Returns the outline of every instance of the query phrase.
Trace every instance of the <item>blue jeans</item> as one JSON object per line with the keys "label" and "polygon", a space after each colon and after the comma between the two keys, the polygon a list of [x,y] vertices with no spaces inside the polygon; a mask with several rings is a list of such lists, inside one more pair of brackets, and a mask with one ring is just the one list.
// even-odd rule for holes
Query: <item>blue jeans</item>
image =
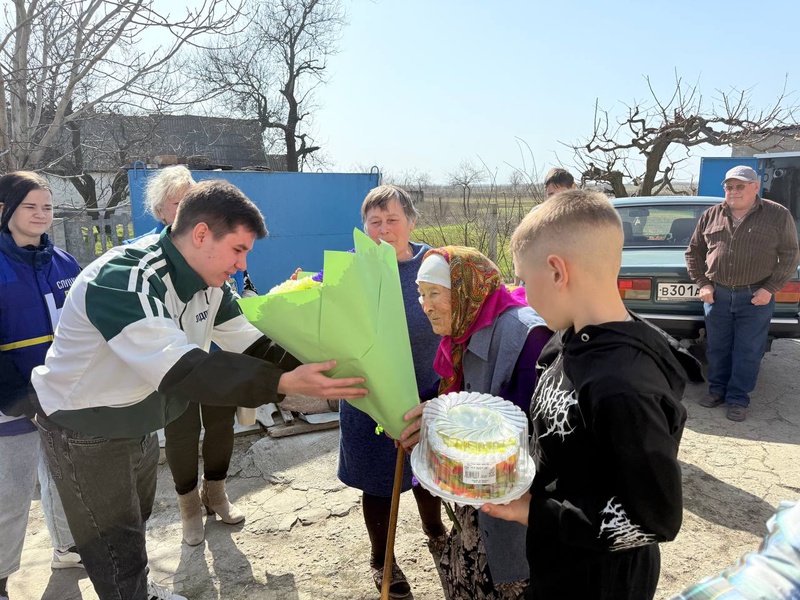
{"label": "blue jeans", "polygon": [[762,358],[766,348],[770,322],[774,312],[774,295],[768,304],[761,306],[752,305],[751,300],[757,286],[747,289],[735,290],[715,285],[713,304],[704,303],[707,344],[709,392],[721,395],[727,404],[747,407],[749,403],[749,393],[755,388]]}
{"label": "blue jeans", "polygon": [[145,543],[145,526],[153,507],[156,487],[158,452],[158,440],[154,434],[136,438],[114,439],[90,436],[62,427],[41,416],[37,416],[39,430],[53,477],[60,495],[68,522],[84,565],[100,600],[147,600],[147,557]]}

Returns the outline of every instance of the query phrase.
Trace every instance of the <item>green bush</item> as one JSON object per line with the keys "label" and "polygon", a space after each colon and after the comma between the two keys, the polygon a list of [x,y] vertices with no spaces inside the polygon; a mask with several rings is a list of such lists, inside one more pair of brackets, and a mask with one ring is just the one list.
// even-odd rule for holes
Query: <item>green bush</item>
{"label": "green bush", "polygon": [[[89,248],[92,242],[94,243],[94,252],[95,256],[100,256],[107,250],[113,247],[121,244],[124,240],[132,238],[134,236],[132,223],[128,223],[127,228],[120,224],[116,225],[115,235],[111,235],[110,226],[106,226],[106,246],[104,249],[101,242],[102,238],[99,231],[100,225],[96,225],[89,227],[81,227],[83,242],[86,248]],[[88,233],[91,229],[92,234]]]}

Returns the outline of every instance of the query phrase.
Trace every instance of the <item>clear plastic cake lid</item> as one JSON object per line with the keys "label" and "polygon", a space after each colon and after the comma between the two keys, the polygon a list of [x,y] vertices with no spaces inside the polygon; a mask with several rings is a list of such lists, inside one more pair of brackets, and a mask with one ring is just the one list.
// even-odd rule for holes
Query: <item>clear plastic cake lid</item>
{"label": "clear plastic cake lid", "polygon": [[411,464],[415,475],[422,485],[433,494],[457,503],[478,506],[485,503],[506,503],[519,497],[526,492],[532,482],[534,471],[533,462],[528,452],[528,423],[526,415],[513,403],[489,394],[459,392],[441,396],[427,403],[423,412],[419,443],[412,453]]}

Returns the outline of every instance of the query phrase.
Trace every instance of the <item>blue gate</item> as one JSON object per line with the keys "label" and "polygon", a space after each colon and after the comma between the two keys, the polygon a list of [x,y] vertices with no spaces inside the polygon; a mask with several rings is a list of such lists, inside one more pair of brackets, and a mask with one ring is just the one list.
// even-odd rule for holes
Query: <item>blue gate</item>
{"label": "blue gate", "polygon": [[[253,282],[262,294],[273,286],[287,279],[298,266],[311,272],[322,268],[324,250],[349,250],[353,244],[352,233],[354,228],[361,227],[360,207],[367,192],[379,183],[379,173],[353,174],[223,171],[191,171],[194,180],[224,179],[241,189],[259,208],[264,215],[269,234],[266,239],[257,241],[247,258],[247,268]],[[144,190],[148,177],[159,171],[153,170],[132,169],[128,171],[135,234],[140,235],[154,228],[157,222],[144,211]]]}

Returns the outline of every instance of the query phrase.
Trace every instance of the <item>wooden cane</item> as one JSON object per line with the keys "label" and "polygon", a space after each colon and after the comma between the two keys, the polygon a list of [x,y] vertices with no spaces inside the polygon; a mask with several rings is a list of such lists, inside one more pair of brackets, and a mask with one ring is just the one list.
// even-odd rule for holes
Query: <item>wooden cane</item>
{"label": "wooden cane", "polygon": [[391,506],[385,557],[380,600],[389,600],[389,587],[390,589],[394,546],[399,507],[400,496],[402,487],[403,475],[405,459],[405,452],[402,446],[398,444],[396,464],[394,481],[391,502]]}

